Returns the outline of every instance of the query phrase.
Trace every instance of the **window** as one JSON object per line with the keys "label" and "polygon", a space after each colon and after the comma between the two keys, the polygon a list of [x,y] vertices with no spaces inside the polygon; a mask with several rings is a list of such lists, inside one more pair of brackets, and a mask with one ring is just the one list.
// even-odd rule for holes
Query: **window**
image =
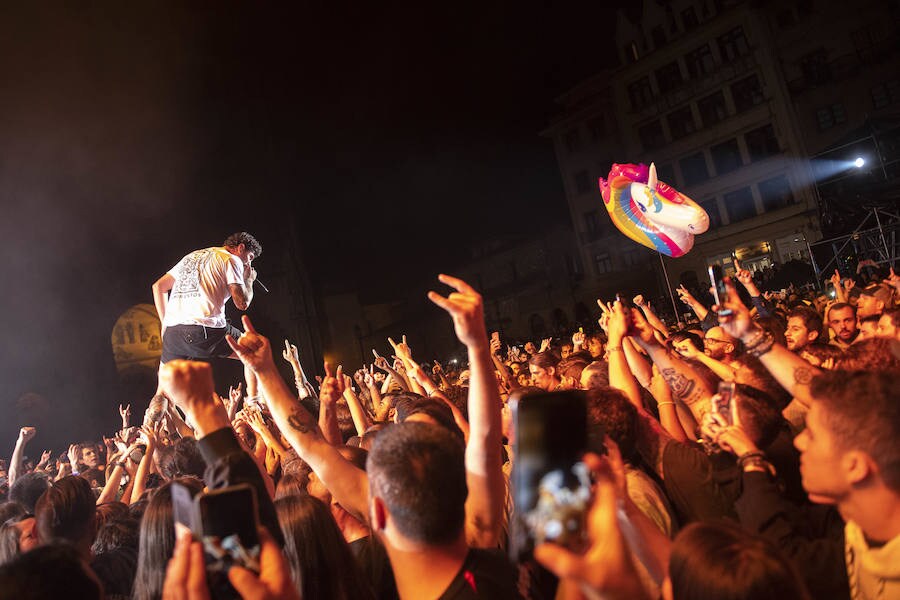
{"label": "window", "polygon": [[820,84],[829,82],[832,78],[831,70],[827,60],[826,52],[821,49],[804,56],[800,61],[801,70],[807,83],[814,84]]}
{"label": "window", "polygon": [[631,104],[634,109],[638,109],[642,108],[651,102],[654,96],[650,83],[649,78],[645,77],[628,85],[628,93]]}
{"label": "window", "polygon": [[713,56],[709,44],[704,44],[685,55],[685,60],[690,79],[695,79],[712,72],[715,66]]}
{"label": "window", "polygon": [[667,116],[667,120],[671,134],[674,139],[682,138],[696,130],[690,105],[681,109],[674,111]]}
{"label": "window", "polygon": [[581,138],[578,129],[573,129],[566,133],[564,137],[564,143],[569,153],[573,153],[578,151],[581,147]]}
{"label": "window", "polygon": [[606,135],[606,128],[604,116],[600,116],[593,119],[588,122],[588,129],[589,129],[592,141],[596,141],[602,138]]}
{"label": "window", "polygon": [[737,139],[732,139],[712,147],[711,152],[717,175],[719,175],[733,171],[737,169],[742,165],[742,161]]}
{"label": "window", "polygon": [[598,275],[608,273],[612,271],[612,262],[609,253],[599,253],[594,256],[595,271]]}
{"label": "window", "polygon": [[749,47],[742,27],[738,26],[721,36],[719,36],[717,40],[721,58],[725,62],[730,62],[749,52]]}
{"label": "window", "polygon": [[574,173],[574,178],[576,190],[578,194],[585,194],[589,192],[591,188],[590,180],[588,172],[586,170],[582,170]]}
{"label": "window", "polygon": [[657,120],[638,128],[638,134],[643,146],[644,150],[653,150],[665,145],[666,142],[660,120]]}
{"label": "window", "polygon": [[900,80],[894,79],[875,86],[871,89],[871,93],[873,105],[876,109],[900,102]]}
{"label": "window", "polygon": [[737,112],[742,112],[763,102],[764,98],[763,93],[758,77],[754,74],[731,85],[731,92]]}
{"label": "window", "polygon": [[885,36],[884,28],[879,24],[871,24],[856,30],[850,34],[860,60],[866,63],[874,61],[880,58],[882,53],[878,51],[878,46]]}
{"label": "window", "polygon": [[585,230],[589,240],[594,240],[598,238],[602,231],[597,209],[584,213]]}
{"label": "window", "polygon": [[655,48],[657,49],[663,46],[667,41],[665,32],[663,26],[655,26],[651,31],[651,37]]}
{"label": "window", "polygon": [[757,216],[756,209],[754,203],[751,188],[746,187],[724,194],[724,203],[731,222],[736,222]]}
{"label": "window", "polygon": [[684,158],[679,161],[682,177],[686,186],[691,186],[705,181],[709,178],[709,174],[705,158],[703,152],[700,152]]}
{"label": "window", "polygon": [[681,11],[681,15],[683,26],[685,31],[689,31],[695,28],[699,23],[699,21],[694,7],[689,7],[686,9]]}
{"label": "window", "polygon": [[775,17],[777,25],[780,30],[788,29],[796,24],[797,20],[793,10],[794,9],[788,8],[778,12]]}
{"label": "window", "polygon": [[703,126],[708,127],[724,119],[727,115],[724,93],[720,91],[703,98],[698,101],[698,107]]}
{"label": "window", "polygon": [[625,58],[627,63],[632,63],[636,62],[639,58],[639,54],[637,45],[633,40],[624,46],[623,51]]}
{"label": "window", "polygon": [[655,74],[660,93],[666,93],[676,88],[681,84],[683,80],[678,62],[674,61],[656,70]]}
{"label": "window", "polygon": [[769,124],[765,126],[748,132],[745,136],[749,157],[752,162],[780,153],[780,147],[772,125]]}
{"label": "window", "polygon": [[838,103],[817,109],[816,115],[819,131],[825,131],[835,126],[846,122],[846,111],[842,104]]}
{"label": "window", "polygon": [[718,202],[716,198],[711,198],[698,203],[705,211],[709,215],[710,230],[721,226],[722,222]]}
{"label": "window", "polygon": [[776,210],[790,205],[794,203],[794,197],[788,179],[783,175],[762,182],[758,185],[764,211]]}
{"label": "window", "polygon": [[669,163],[670,164],[657,165],[657,174],[658,180],[668,184],[675,188],[676,186],[674,165]]}

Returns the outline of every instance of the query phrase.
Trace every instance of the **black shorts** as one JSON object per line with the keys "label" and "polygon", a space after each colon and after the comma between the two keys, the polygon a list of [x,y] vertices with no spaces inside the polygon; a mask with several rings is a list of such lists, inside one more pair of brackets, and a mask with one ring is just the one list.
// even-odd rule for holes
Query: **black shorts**
{"label": "black shorts", "polygon": [[213,328],[200,325],[189,325],[184,324],[166,327],[163,337],[161,363],[165,363],[175,359],[181,359],[207,361],[216,358],[226,358],[232,356],[233,353],[224,336],[229,335],[236,340],[241,336],[242,331],[229,324],[222,328]]}

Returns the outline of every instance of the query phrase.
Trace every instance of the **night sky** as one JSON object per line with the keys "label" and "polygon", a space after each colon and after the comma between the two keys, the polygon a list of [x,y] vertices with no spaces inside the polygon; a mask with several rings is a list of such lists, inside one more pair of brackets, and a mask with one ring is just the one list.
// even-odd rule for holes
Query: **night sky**
{"label": "night sky", "polygon": [[[7,276],[2,295],[3,350],[0,377],[0,409],[11,415],[16,398],[31,390],[48,397],[67,429],[65,438],[97,435],[97,419],[84,416],[100,409],[114,415],[109,387],[116,378],[108,338],[115,319],[130,305],[152,301],[149,285],[189,250],[219,243],[230,232],[245,229],[257,235],[267,250],[279,248],[279,223],[295,214],[314,284],[352,281],[361,291],[376,283],[385,263],[435,274],[465,260],[467,244],[503,233],[531,233],[569,218],[551,142],[538,135],[555,111],[554,97],[615,60],[611,37],[615,11],[596,3],[559,6],[555,3],[315,3],[307,6],[277,7],[255,3],[170,3],[166,8],[92,1],[81,6],[22,6],[12,2],[0,9],[0,225]],[[20,422],[2,418],[0,449],[7,457]],[[60,447],[61,441],[39,435],[36,445]],[[265,282],[265,252],[257,267]]]}

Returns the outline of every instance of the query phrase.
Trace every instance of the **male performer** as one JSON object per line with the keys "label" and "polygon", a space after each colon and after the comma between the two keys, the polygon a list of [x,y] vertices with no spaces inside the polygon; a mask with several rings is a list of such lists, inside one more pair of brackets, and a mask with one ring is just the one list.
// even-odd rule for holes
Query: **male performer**
{"label": "male performer", "polygon": [[232,356],[232,352],[225,339],[225,335],[241,336],[241,331],[227,323],[224,308],[229,296],[239,310],[245,311],[252,300],[256,272],[250,263],[262,253],[261,244],[248,232],[241,232],[230,235],[221,247],[213,247],[195,251],[187,255],[152,285],[155,306],[162,324],[162,364],[174,359],[192,359],[203,360]]}

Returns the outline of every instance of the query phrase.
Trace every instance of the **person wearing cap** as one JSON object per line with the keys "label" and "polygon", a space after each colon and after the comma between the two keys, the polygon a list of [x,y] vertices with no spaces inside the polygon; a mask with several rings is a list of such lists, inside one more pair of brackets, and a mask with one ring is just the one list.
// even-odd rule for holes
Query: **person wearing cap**
{"label": "person wearing cap", "polygon": [[889,286],[883,283],[873,283],[861,290],[857,306],[857,316],[861,319],[873,315],[879,315],[886,309],[893,308],[893,300],[894,290]]}

